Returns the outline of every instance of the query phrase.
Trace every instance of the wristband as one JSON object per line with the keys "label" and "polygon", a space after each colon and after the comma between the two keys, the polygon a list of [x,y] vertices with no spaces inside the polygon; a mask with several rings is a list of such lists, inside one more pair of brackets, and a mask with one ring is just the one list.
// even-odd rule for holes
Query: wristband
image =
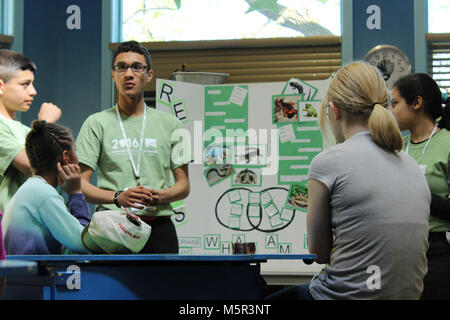
{"label": "wristband", "polygon": [[119,208],[121,207],[118,202],[118,200],[120,193],[124,192],[122,191],[118,191],[114,194],[114,198],[113,203]]}

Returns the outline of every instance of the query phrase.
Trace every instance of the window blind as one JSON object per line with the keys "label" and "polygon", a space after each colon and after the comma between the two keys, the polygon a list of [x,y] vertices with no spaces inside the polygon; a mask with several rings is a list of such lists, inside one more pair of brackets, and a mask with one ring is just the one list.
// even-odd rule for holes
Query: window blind
{"label": "window blind", "polygon": [[428,53],[428,72],[438,84],[442,90],[444,90],[450,95],[450,33],[443,33],[441,34],[427,34],[427,40],[429,52]]}
{"label": "window blind", "polygon": [[[280,82],[287,81],[291,78],[297,78],[305,81],[326,79],[341,67],[341,37],[335,36],[316,36],[312,37],[290,38],[255,39],[203,41],[151,42],[141,43],[150,50],[153,63],[154,78],[169,79],[175,70],[181,71],[183,65],[185,65],[185,71],[212,72],[226,73],[230,74],[225,83],[239,83]],[[155,92],[155,81],[152,81],[145,90]],[[109,49],[114,50],[120,44],[111,44]]]}

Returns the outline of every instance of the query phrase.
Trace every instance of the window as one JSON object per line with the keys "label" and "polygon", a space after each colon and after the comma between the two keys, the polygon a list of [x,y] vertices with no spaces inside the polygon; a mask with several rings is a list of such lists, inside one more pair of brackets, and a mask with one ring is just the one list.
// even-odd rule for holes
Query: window
{"label": "window", "polygon": [[3,8],[3,0],[0,0],[0,34],[3,34],[4,30],[3,32],[3,21],[4,17]]}
{"label": "window", "polygon": [[340,6],[340,0],[310,0],[306,1],[290,0],[151,0],[123,0],[123,40],[135,40],[143,42],[170,41],[220,40],[231,39],[260,38],[273,38],[296,37],[326,35],[341,35]]}
{"label": "window", "polygon": [[427,39],[429,51],[429,72],[436,81],[442,90],[450,94],[450,24],[445,22],[450,20],[450,2],[447,0],[428,0],[428,28],[430,33],[427,35]]}
{"label": "window", "polygon": [[428,0],[428,32],[433,33],[450,33],[450,25],[448,22],[450,19],[450,0]]}
{"label": "window", "polygon": [[427,36],[429,51],[429,72],[433,78],[438,84],[443,92],[444,90],[450,95],[450,34],[428,34]]}
{"label": "window", "polygon": [[12,0],[0,0],[0,34],[7,35],[11,35],[12,33],[12,24],[13,6],[14,4]]}
{"label": "window", "polygon": [[12,6],[13,4],[11,0],[0,0],[0,49],[10,48],[13,39],[11,35],[12,33]]}

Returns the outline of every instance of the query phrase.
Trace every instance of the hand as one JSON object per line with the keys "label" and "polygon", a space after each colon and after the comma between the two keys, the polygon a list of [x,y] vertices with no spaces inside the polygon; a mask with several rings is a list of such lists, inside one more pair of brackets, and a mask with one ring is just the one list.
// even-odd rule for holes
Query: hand
{"label": "hand", "polygon": [[42,121],[46,121],[49,123],[54,123],[58,121],[62,114],[62,112],[60,108],[55,105],[51,103],[43,103],[41,106],[38,116],[38,120]]}
{"label": "hand", "polygon": [[118,204],[123,207],[132,207],[138,209],[142,209],[142,206],[147,206],[155,201],[154,197],[156,197],[151,190],[142,186],[139,186],[134,188],[130,188],[125,191],[121,192],[117,200]]}
{"label": "hand", "polygon": [[151,192],[152,196],[152,200],[145,203],[143,203],[147,206],[154,206],[158,205],[158,204],[160,200],[161,195],[160,191],[151,189],[146,189],[149,190]]}
{"label": "hand", "polygon": [[62,166],[58,161],[57,166],[58,174],[57,176],[59,184],[68,195],[70,195],[78,193],[82,193],[81,184],[81,172],[80,167],[76,164],[70,164]]}

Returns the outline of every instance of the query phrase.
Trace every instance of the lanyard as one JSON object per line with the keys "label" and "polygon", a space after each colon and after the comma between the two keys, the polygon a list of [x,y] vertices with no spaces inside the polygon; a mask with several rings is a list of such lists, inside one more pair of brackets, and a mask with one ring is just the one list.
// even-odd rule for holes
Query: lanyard
{"label": "lanyard", "polygon": [[[417,163],[419,164],[423,157],[430,142],[432,138],[432,137],[436,131],[438,126],[438,124],[437,123],[434,127],[434,128],[422,152],[421,156],[417,159]],[[410,154],[408,153],[411,140],[411,138],[409,138],[406,149],[406,153]]]}
{"label": "lanyard", "polygon": [[[125,144],[127,148],[128,155],[131,163],[134,174],[138,184],[139,187],[140,183],[140,177],[139,173],[141,156],[142,152],[143,143],[145,127],[146,123],[146,112],[147,106],[145,103],[144,108],[144,113],[143,117],[141,133],[139,149],[138,153],[137,166],[136,166],[131,153],[130,148],[124,127],[121,119],[118,105],[116,105],[116,112],[118,120],[122,133],[123,137],[125,140]],[[130,143],[131,145],[131,140]]]}

